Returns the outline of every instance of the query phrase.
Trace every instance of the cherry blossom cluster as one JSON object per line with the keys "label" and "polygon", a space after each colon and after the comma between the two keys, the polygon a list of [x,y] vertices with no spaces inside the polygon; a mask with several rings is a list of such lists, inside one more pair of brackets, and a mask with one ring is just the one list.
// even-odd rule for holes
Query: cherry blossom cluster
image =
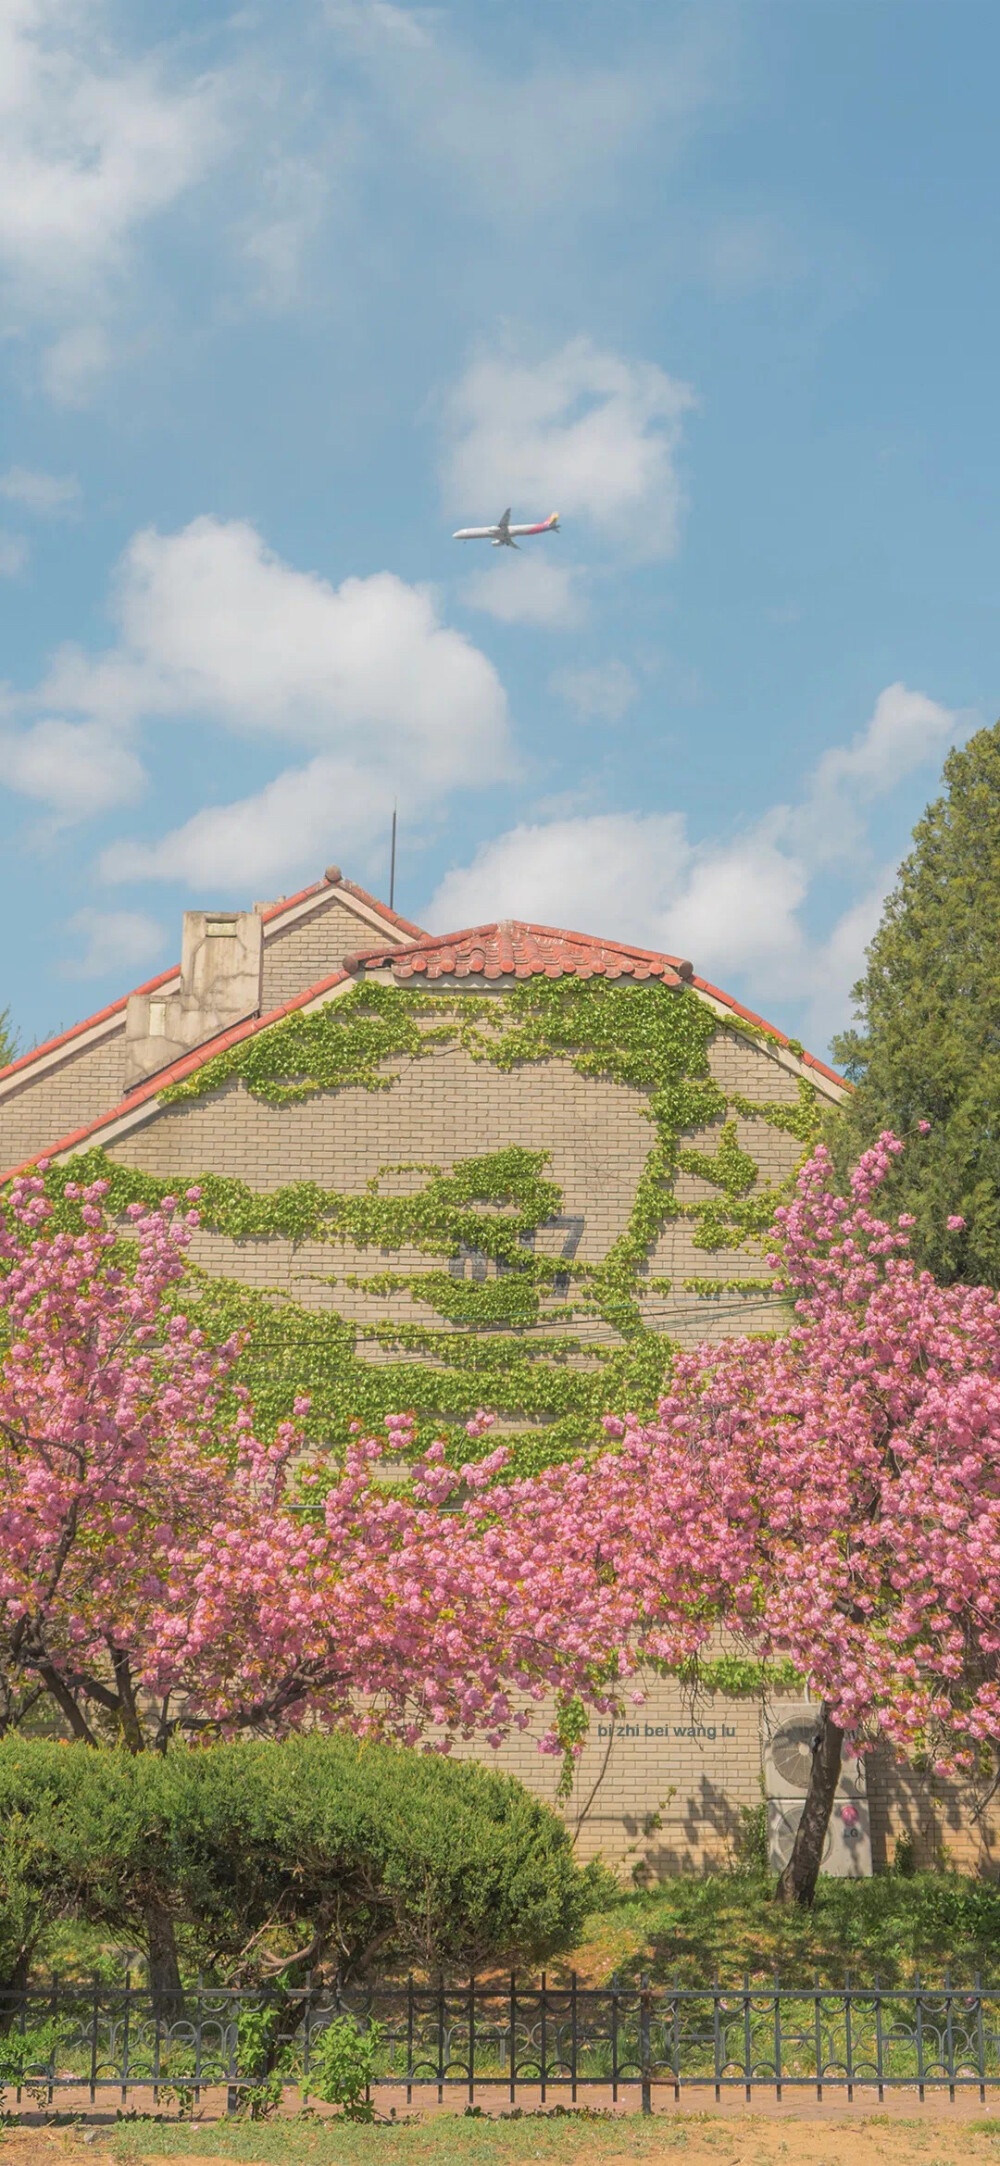
{"label": "cherry blossom cluster", "polygon": [[[0,1372],[0,1667],[52,1694],[77,1736],[114,1729],[136,1747],[169,1736],[344,1721],[444,1748],[456,1732],[497,1742],[537,1708],[579,1699],[596,1711],[642,1695],[645,1666],[688,1666],[710,1642],[793,1659],[842,1726],[862,1739],[877,1727],[905,1752],[929,1752],[941,1772],[971,1769],[1000,1742],[1000,1301],[987,1288],[939,1287],[906,1253],[911,1221],[880,1219],[872,1206],[901,1145],[888,1134],[859,1162],[848,1197],[839,1195],[823,1148],[803,1168],[793,1201],[777,1213],[772,1267],[793,1319],[784,1336],[738,1338],[678,1355],[654,1423],[608,1416],[606,1449],[530,1478],[506,1479],[504,1445],[456,1471],[440,1442],[415,1459],[409,1485],[386,1479],[380,1462],[413,1456],[413,1418],[394,1414],[377,1440],[355,1431],[339,1468],[302,1445],[303,1399],[272,1441],[261,1440],[246,1396],[230,1414],[238,1339],[211,1346],[183,1313],[184,1254],[197,1220],[197,1191],[129,1212],[129,1254],[106,1214],[102,1183],[74,1192],[78,1230],[55,1230],[41,1178],[19,1180],[0,1210],[0,1300],[9,1341]],[[466,1427],[477,1444],[494,1423],[481,1408]],[[542,1749],[563,1749],[551,1719]]]}

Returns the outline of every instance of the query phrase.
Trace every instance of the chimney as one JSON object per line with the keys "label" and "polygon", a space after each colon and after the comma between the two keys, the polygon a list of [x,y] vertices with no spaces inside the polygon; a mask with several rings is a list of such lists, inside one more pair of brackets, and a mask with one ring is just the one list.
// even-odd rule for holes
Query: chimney
{"label": "chimney", "polygon": [[135,994],[129,997],[126,1013],[126,1090],[137,1085],[232,1025],[260,1011],[262,982],[262,920],[257,913],[185,912],[179,991],[169,994]]}

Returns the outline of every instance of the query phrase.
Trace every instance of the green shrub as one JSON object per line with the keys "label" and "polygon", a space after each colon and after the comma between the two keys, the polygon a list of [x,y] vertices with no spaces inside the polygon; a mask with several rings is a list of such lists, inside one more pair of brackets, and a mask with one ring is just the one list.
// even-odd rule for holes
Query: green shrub
{"label": "green shrub", "polygon": [[136,1756],[13,1737],[0,1744],[0,1827],[14,1814],[28,1831],[28,1889],[35,1906],[101,1923],[123,1940],[141,1946],[151,1910],[172,1920],[193,1967],[252,1984],[286,1955],[292,1977],[324,1961],[356,1974],[376,1952],[380,1965],[408,1963],[466,1971],[490,1963],[534,1965],[573,1943],[600,1877],[576,1865],[567,1831],[556,1815],[512,1778],[492,1769],[338,1734],[241,1743]]}
{"label": "green shrub", "polygon": [[367,2098],[374,2075],[377,2051],[382,2035],[380,2026],[373,2021],[363,2030],[349,2014],[335,2019],[325,2027],[310,2054],[309,2089],[324,2102],[340,2105],[346,2120],[372,2120],[374,2112]]}

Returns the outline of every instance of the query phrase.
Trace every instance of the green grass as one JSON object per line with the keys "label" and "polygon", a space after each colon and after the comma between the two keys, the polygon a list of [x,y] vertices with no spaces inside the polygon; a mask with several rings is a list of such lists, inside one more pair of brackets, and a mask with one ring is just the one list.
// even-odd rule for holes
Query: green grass
{"label": "green grass", "polygon": [[[112,2137],[112,2156],[123,2166],[145,2158],[185,2154],[253,2162],[258,2166],[373,2166],[478,2166],[482,2160],[497,2166],[528,2160],[571,2161],[584,2147],[590,2156],[611,2155],[642,2159],[675,2144],[682,2151],[688,2138],[683,2123],[649,2125],[633,2114],[626,2119],[578,2112],[570,2113],[526,2113],[515,2119],[496,2120],[446,2113],[423,2122],[405,2121],[368,2127],[294,2119],[261,2125],[227,2121],[210,2124],[161,2125],[141,2121],[119,2124]],[[702,2121],[702,2116],[683,2117],[690,2126]]]}
{"label": "green grass", "polygon": [[707,1877],[678,1879],[646,1892],[627,1896],[588,1918],[579,1947],[552,1969],[562,1977],[574,1968],[590,1984],[606,1983],[615,1972],[629,1982],[645,1972],[652,1982],[706,1985],[717,1975],[726,1983],[738,1982],[746,1970],[755,1980],[768,1981],[777,1973],[784,1984],[809,1983],[818,1972],[824,1983],[840,1984],[847,1969],[861,1982],[911,1983],[917,1973],[937,1982],[948,1968],[955,1982],[970,1983],[978,1969],[984,1983],[1000,1985],[1000,1885],[945,1872],[925,1872],[906,1877],[889,1874],[858,1882],[821,1879],[812,1912],[784,1908],[773,1901],[773,1883],[761,1873],[736,1872]]}

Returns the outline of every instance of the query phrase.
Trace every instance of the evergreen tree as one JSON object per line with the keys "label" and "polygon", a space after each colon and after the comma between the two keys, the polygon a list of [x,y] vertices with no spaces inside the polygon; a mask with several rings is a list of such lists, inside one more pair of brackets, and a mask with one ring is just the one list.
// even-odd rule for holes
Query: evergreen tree
{"label": "evergreen tree", "polygon": [[908,1139],[909,1146],[891,1183],[893,1206],[916,1217],[912,1252],[941,1279],[1000,1284],[1000,722],[950,753],[944,767],[945,794],[931,804],[914,831],[914,842],[867,955],[867,970],[852,992],[860,1027],[833,1040],[833,1053],[857,1088],[849,1105],[836,1118],[831,1138],[841,1167],[852,1161],[886,1128]]}

